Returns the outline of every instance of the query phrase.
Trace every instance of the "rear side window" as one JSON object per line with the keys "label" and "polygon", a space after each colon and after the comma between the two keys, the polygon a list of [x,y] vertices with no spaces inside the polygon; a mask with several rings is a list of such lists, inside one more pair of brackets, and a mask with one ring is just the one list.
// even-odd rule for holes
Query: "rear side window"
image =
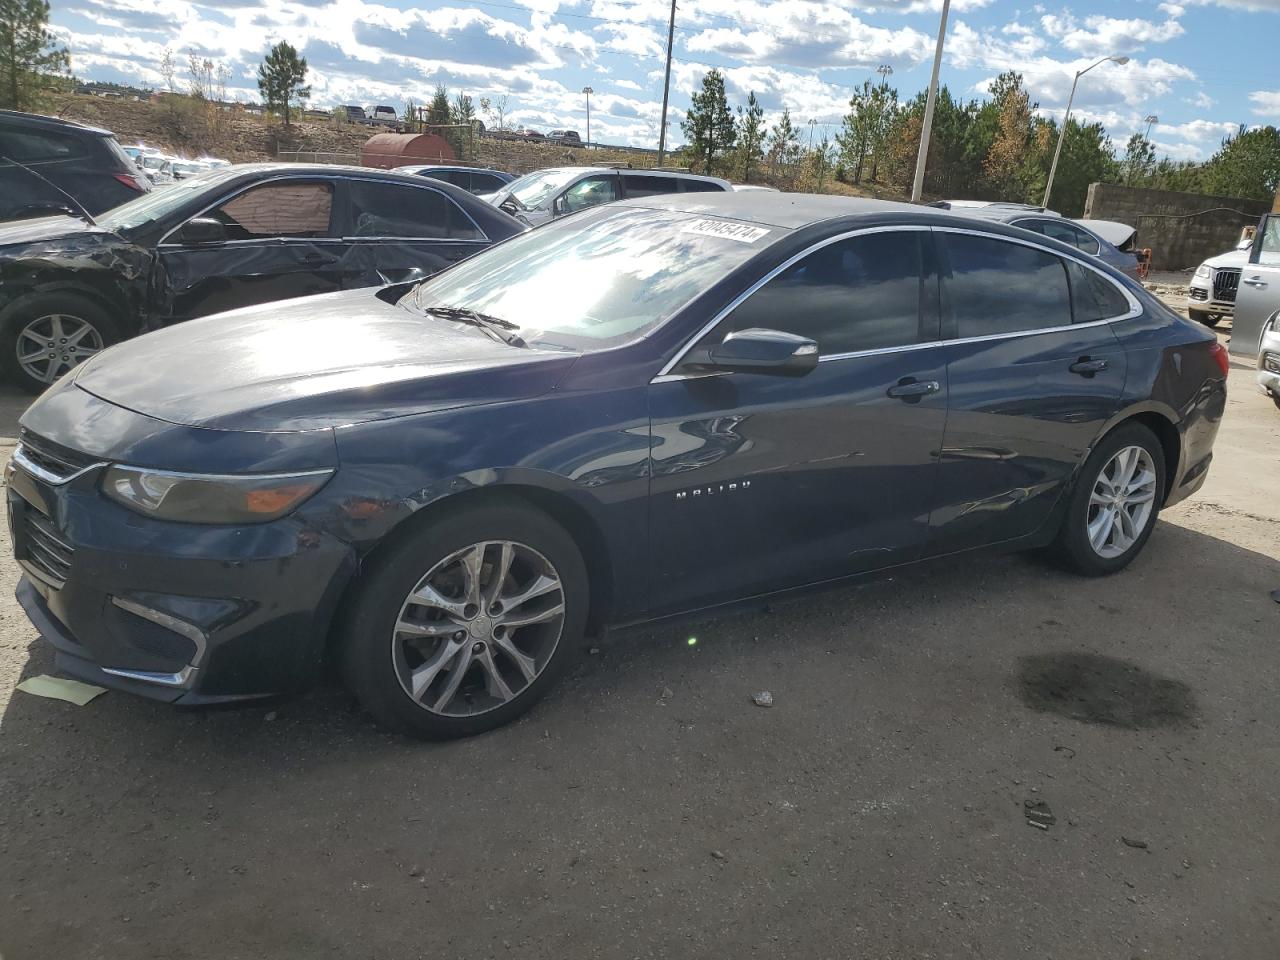
{"label": "rear side window", "polygon": [[682,192],[724,192],[724,186],[711,181],[680,178],[680,184]]}
{"label": "rear side window", "polygon": [[332,236],[331,223],[333,189],[331,184],[323,182],[280,182],[254,187],[232,198],[210,214],[226,224],[228,240],[252,239],[272,237],[315,238]]}
{"label": "rear side window", "polygon": [[28,163],[57,160],[86,155],[87,151],[78,138],[45,131],[0,126],[0,155],[21,163]]}
{"label": "rear side window", "polygon": [[676,178],[639,174],[623,174],[623,181],[627,197],[647,197],[678,192],[679,188]]}
{"label": "rear side window", "polygon": [[468,215],[449,197],[435,189],[368,181],[353,180],[349,182],[353,236],[371,238],[483,240],[484,236]]}
{"label": "rear side window", "polygon": [[1095,238],[1080,228],[1064,220],[1052,219],[1031,219],[1033,220],[1017,221],[1015,225],[1049,237],[1077,248],[1086,253],[1096,255],[1099,251],[1099,244]]}
{"label": "rear side window", "polygon": [[1033,247],[998,239],[963,234],[939,233],[949,261],[950,273],[945,282],[955,336],[960,339],[1005,334],[1070,325],[1072,321],[1071,301],[1065,264],[1059,257]]}
{"label": "rear side window", "polygon": [[499,191],[505,184],[502,179],[491,174],[481,173],[470,173],[470,179],[469,190],[474,193],[487,193]]}
{"label": "rear side window", "polygon": [[757,327],[786,331],[815,340],[824,356],[913,344],[921,341],[921,308],[924,273],[920,231],[867,234],[838,241],[817,250],[779,274],[740,304],[714,334],[718,341],[730,332]]}
{"label": "rear side window", "polygon": [[1072,261],[1067,261],[1068,272],[1075,324],[1114,318],[1128,313],[1130,309],[1129,301],[1115,285],[1094,271]]}

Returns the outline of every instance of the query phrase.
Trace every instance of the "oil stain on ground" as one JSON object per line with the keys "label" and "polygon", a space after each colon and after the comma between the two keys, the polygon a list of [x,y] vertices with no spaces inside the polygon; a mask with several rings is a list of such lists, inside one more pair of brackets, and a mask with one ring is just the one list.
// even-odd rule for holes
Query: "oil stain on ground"
{"label": "oil stain on ground", "polygon": [[1133,729],[1178,726],[1189,723],[1198,713],[1192,689],[1184,683],[1155,675],[1130,662],[1096,654],[1063,652],[1025,656],[1019,659],[1018,687],[1022,700],[1031,709],[1084,722]]}

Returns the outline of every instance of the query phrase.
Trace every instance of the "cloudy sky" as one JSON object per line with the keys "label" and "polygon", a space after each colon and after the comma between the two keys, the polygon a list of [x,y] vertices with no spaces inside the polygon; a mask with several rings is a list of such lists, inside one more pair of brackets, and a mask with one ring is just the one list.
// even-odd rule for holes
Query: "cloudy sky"
{"label": "cloudy sky", "polygon": [[[343,103],[403,105],[406,99],[425,100],[438,82],[480,98],[508,96],[508,119],[540,129],[567,126],[586,134],[584,85],[592,86],[592,139],[655,145],[660,118],[668,0],[397,0],[165,0],[53,0],[53,24],[72,51],[74,71],[82,78],[162,85],[159,64],[166,48],[184,65],[190,52],[225,64],[233,71],[232,96],[256,101],[256,66],[272,43],[287,39],[309,59],[314,106]],[[1105,122],[1119,148],[1149,113],[1160,117],[1151,134],[1159,151],[1179,159],[1205,157],[1239,124],[1280,123],[1280,73],[1273,58],[1280,38],[1280,0],[1201,0],[1181,2],[1088,0],[1057,9],[1009,0],[953,0],[941,80],[966,97],[981,96],[996,73],[1020,70],[1044,113],[1061,115],[1074,72],[1107,55],[1127,55],[1128,65],[1103,64],[1082,79],[1075,102],[1078,115]],[[786,105],[799,126],[835,129],[853,88],[885,63],[905,98],[927,85],[942,0],[680,0],[677,14],[670,137],[681,143],[678,120],[702,74],[714,65],[726,74],[731,104],[755,91],[771,120]]]}

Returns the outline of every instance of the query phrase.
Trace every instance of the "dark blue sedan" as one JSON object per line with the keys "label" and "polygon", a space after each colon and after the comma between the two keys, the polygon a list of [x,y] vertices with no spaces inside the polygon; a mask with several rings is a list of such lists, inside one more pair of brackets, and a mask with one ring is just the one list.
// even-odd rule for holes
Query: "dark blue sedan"
{"label": "dark blue sedan", "polygon": [[781,193],[670,195],[593,208],[506,241],[421,283],[300,299],[193,321],[108,349],[53,387],[25,414],[7,494],[24,607],[70,676],[188,705],[304,690],[334,657],[360,700],[385,724],[421,737],[463,736],[512,720],[547,691],[592,631],[886,571],[907,563],[982,548],[1047,548],[1085,576],[1117,572],[1142,550],[1161,510],[1204,483],[1225,401],[1226,355],[1211,334],[1167,310],[1139,286],[1075,248],[1006,225],[908,205]]}

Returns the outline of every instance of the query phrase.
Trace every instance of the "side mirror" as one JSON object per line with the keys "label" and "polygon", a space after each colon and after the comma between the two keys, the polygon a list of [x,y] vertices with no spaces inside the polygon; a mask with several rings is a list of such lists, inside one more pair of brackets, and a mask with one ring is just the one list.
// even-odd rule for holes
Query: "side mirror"
{"label": "side mirror", "polygon": [[720,343],[711,347],[706,356],[706,364],[713,368],[727,371],[797,377],[805,375],[815,368],[819,359],[819,349],[815,341],[798,335],[770,329],[753,328],[731,333]]}
{"label": "side mirror", "polygon": [[196,217],[186,223],[178,235],[181,242],[189,244],[209,244],[222,242],[226,240],[226,229],[224,224],[215,218],[203,217]]}

